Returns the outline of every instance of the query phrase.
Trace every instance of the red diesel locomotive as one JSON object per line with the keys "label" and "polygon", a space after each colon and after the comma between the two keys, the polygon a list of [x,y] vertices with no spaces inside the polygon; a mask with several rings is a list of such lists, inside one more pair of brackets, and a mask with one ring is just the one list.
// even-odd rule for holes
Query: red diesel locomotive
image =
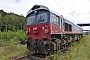
{"label": "red diesel locomotive", "polygon": [[25,31],[27,38],[27,40],[25,41],[21,41],[21,44],[25,44],[25,43],[27,44],[27,48],[32,52],[34,53],[38,53],[47,54],[47,53],[57,51],[64,50],[69,46],[70,42],[77,40],[78,40],[83,36],[83,32],[82,28],[81,28],[78,26],[74,24],[68,20],[66,19],[61,15],[60,15],[57,13],[53,11],[52,11],[48,8],[44,6],[40,5],[34,5],[27,13],[26,18],[26,22]]}

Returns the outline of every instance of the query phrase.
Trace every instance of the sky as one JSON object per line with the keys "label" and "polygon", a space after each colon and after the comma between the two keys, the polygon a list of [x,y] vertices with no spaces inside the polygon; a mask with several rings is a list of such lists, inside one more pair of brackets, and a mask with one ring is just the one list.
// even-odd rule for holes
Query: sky
{"label": "sky", "polygon": [[[4,10],[6,12],[10,13],[10,12],[20,15],[24,15],[25,17],[27,13],[34,5],[38,4],[39,5],[43,5],[56,12],[59,13],[59,14],[64,16],[64,17],[72,22],[77,24],[78,23],[90,23],[90,19],[89,21],[90,17],[90,0],[0,0],[1,4],[0,2],[0,9]],[[88,28],[86,29],[90,29],[90,27],[87,27]],[[85,29],[86,27],[82,27]]]}

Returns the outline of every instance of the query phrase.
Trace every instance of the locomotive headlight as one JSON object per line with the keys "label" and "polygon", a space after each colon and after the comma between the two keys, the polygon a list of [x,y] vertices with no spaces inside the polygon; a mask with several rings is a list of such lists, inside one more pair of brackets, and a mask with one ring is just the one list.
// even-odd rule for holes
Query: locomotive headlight
{"label": "locomotive headlight", "polygon": [[45,29],[45,33],[48,33],[49,32],[48,29]]}
{"label": "locomotive headlight", "polygon": [[45,32],[46,34],[49,33],[48,26],[45,26]]}
{"label": "locomotive headlight", "polygon": [[26,30],[26,34],[28,34],[28,30]]}
{"label": "locomotive headlight", "polygon": [[33,30],[37,30],[37,27],[36,27],[34,28],[33,29]]}
{"label": "locomotive headlight", "polygon": [[34,28],[33,29],[34,31]]}
{"label": "locomotive headlight", "polygon": [[33,29],[37,30],[37,26],[36,28]]}
{"label": "locomotive headlight", "polygon": [[29,34],[30,32],[30,28],[26,28],[26,34]]}

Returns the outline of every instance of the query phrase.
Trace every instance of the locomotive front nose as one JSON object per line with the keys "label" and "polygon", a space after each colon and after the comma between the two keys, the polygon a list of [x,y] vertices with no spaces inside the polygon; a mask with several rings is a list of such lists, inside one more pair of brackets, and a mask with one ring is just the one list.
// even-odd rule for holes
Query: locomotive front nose
{"label": "locomotive front nose", "polygon": [[48,50],[47,42],[45,41],[35,41],[34,44],[34,48],[36,53],[40,53],[47,54]]}

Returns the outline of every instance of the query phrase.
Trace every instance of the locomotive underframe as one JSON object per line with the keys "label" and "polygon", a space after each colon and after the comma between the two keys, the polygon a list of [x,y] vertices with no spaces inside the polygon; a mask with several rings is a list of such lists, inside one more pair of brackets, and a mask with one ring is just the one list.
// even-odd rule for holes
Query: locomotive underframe
{"label": "locomotive underframe", "polygon": [[31,52],[36,53],[49,54],[47,53],[53,52],[51,53],[57,52],[62,50],[63,51],[67,50],[70,45],[70,43],[74,41],[78,41],[82,36],[81,34],[61,34],[63,35],[59,34],[52,34],[51,37],[51,39],[44,38],[41,40],[32,40],[31,38],[27,39],[27,47]]}

